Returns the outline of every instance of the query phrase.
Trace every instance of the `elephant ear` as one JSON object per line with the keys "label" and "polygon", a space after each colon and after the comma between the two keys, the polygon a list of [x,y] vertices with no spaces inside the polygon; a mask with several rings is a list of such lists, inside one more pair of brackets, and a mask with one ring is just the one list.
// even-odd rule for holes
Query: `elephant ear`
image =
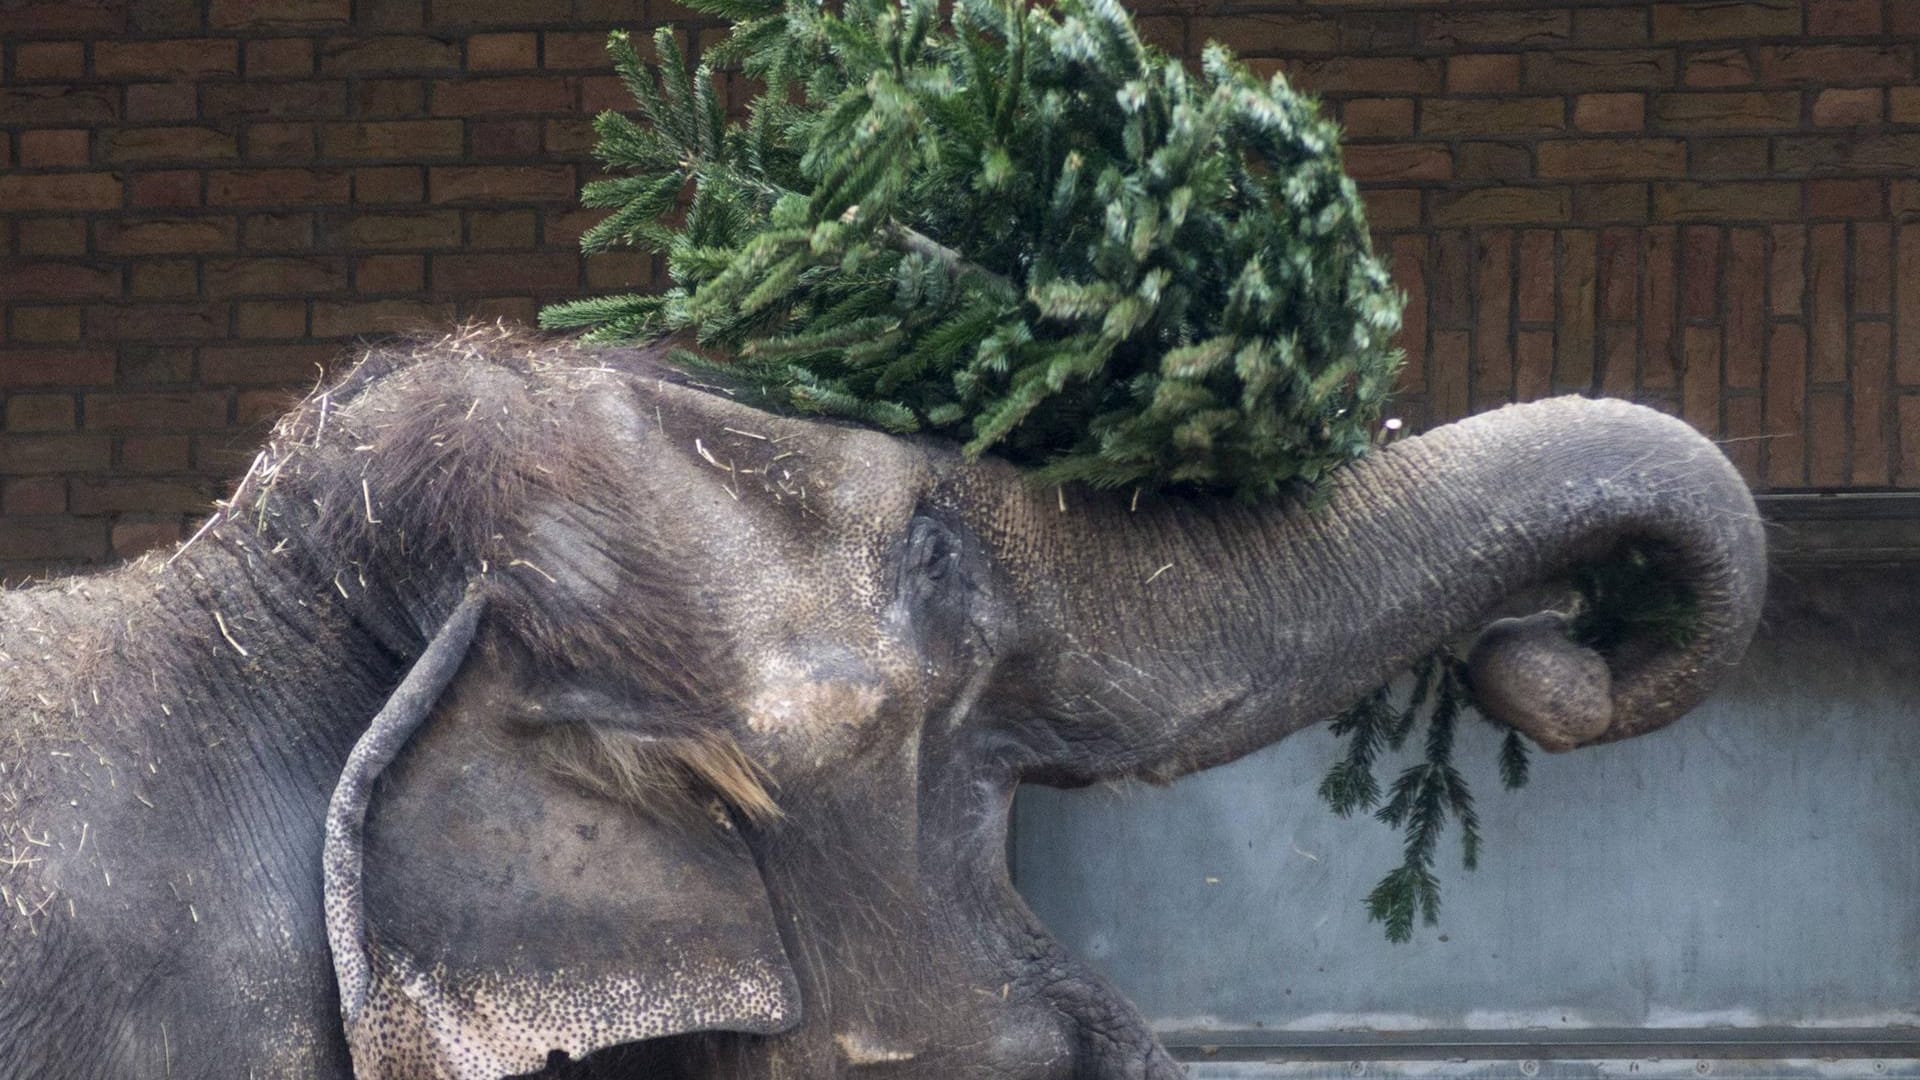
{"label": "elephant ear", "polygon": [[611,1045],[694,1031],[780,1032],[798,1021],[800,1000],[756,864],[724,808],[707,817],[649,815],[566,781],[535,751],[536,734],[514,736],[455,686],[478,625],[482,600],[472,592],[402,682],[351,754],[328,812],[325,867],[327,917],[347,1038],[359,1080],[406,1077],[491,1078],[540,1070],[556,1050],[575,1058]]}

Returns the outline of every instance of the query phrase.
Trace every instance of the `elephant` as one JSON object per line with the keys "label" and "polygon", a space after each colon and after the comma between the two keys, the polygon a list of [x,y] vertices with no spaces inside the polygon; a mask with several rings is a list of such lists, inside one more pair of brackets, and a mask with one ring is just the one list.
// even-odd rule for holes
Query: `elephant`
{"label": "elephant", "polygon": [[1236,758],[1327,718],[1433,649],[1632,541],[1692,592],[1699,614],[1691,637],[1630,639],[1603,657],[1571,642],[1552,617],[1502,621],[1470,659],[1473,684],[1499,716],[1553,751],[1619,740],[1672,722],[1741,659],[1764,592],[1764,534],[1747,486],[1713,444],[1673,417],[1623,402],[1562,398],[1490,411],[1375,450],[1343,469],[1317,497],[1254,505],[1209,495],[1037,487],[1011,465],[930,439],[763,411],[664,362],[665,346],[598,348],[512,329],[472,327],[373,346],[281,419],[247,475],[188,542],[113,570],[0,593],[0,1078],[610,1076],[772,1078],[1174,1078],[1182,1073],[1132,1005],[1052,940],[1009,883],[1004,847],[1015,787],[1171,779]]}

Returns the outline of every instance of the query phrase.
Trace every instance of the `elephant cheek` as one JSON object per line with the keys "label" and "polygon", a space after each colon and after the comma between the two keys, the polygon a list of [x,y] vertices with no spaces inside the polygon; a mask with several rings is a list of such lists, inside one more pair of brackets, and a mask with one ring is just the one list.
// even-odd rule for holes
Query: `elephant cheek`
{"label": "elephant cheek", "polygon": [[786,660],[769,663],[762,686],[746,702],[743,709],[749,731],[764,741],[771,753],[760,755],[790,765],[826,766],[853,753],[866,741],[888,695],[881,682],[871,677],[823,676]]}

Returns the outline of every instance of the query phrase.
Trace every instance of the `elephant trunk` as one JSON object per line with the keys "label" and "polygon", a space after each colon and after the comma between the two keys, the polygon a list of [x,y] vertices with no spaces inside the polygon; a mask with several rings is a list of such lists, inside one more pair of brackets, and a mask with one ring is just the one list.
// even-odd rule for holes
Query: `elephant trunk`
{"label": "elephant trunk", "polygon": [[1035,752],[1028,776],[1064,785],[1125,776],[1163,779],[1232,759],[1336,713],[1440,644],[1482,627],[1502,605],[1634,544],[1689,594],[1695,615],[1687,640],[1631,635],[1601,656],[1567,639],[1556,616],[1502,621],[1485,634],[1468,661],[1476,695],[1489,711],[1554,750],[1628,737],[1667,723],[1694,705],[1745,652],[1763,600],[1765,555],[1761,524],[1744,481],[1710,442],[1676,419],[1627,403],[1566,398],[1488,412],[1376,452],[1341,472],[1322,504],[1252,508],[1205,500],[1159,500],[1133,509],[1125,497],[1059,510],[1054,492],[1009,494],[984,526],[1010,547],[1010,583],[1027,630],[1016,662],[1044,677],[1020,681],[1059,690],[1025,705],[1044,722],[1021,726]]}

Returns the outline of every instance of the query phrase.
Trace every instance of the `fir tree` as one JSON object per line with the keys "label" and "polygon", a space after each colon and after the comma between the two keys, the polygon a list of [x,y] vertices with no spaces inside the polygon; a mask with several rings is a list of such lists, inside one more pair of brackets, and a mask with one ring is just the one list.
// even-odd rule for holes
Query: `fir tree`
{"label": "fir tree", "polygon": [[[667,27],[656,32],[651,63],[619,32],[609,49],[640,115],[600,114],[596,153],[614,176],[586,185],[583,204],[612,211],[581,240],[587,253],[632,245],[664,255],[671,286],[659,294],[593,298],[547,307],[541,324],[624,343],[684,332],[729,361],[676,354],[762,406],[955,437],[970,457],[992,451],[1029,468],[1039,482],[1225,491],[1250,500],[1305,492],[1370,447],[1400,358],[1390,346],[1402,304],[1372,251],[1357,188],[1342,172],[1337,128],[1280,76],[1259,80],[1218,44],[1207,46],[1198,75],[1143,43],[1117,0],[955,0],[945,19],[936,0],[689,0],[695,8],[733,21],[731,34],[693,67]],[[1404,833],[1404,860],[1366,897],[1368,912],[1399,942],[1438,914],[1435,851],[1449,816],[1461,826],[1464,863],[1474,866],[1481,843],[1472,798],[1452,761],[1456,725],[1473,706],[1462,663],[1444,647],[1417,667],[1412,700],[1397,710],[1382,687],[1333,722],[1347,746],[1319,793],[1343,817],[1365,809]],[[1633,552],[1579,578],[1574,638],[1604,651],[1637,628],[1687,633],[1691,599],[1660,588],[1650,559]],[[714,65],[737,64],[763,87],[742,122],[728,118],[715,91]],[[1381,753],[1400,750],[1425,718],[1424,753],[1383,792],[1373,773]],[[1526,746],[1508,730],[1499,760],[1507,787],[1526,783]]]}

